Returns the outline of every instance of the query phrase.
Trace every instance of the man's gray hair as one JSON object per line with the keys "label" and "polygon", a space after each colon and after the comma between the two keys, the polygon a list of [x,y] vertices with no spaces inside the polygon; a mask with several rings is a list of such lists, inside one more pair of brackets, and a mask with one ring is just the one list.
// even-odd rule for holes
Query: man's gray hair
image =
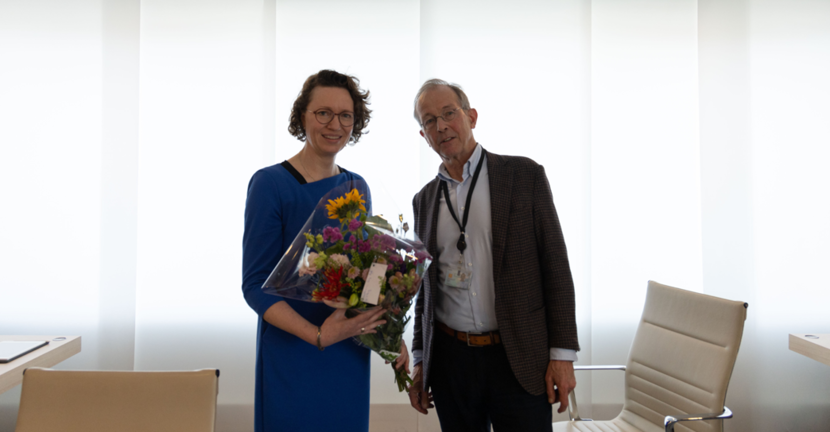
{"label": "man's gray hair", "polygon": [[423,84],[417,93],[414,100],[414,110],[413,112],[415,120],[420,124],[421,120],[418,116],[417,107],[418,102],[422,94],[427,91],[439,86],[446,86],[453,90],[457,96],[461,108],[465,111],[469,111],[471,107],[467,96],[460,85],[439,79],[430,79]]}

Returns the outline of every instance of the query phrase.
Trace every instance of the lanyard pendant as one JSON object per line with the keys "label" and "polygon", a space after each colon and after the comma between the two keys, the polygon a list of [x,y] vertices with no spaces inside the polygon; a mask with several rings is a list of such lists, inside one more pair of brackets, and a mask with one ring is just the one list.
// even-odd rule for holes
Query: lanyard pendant
{"label": "lanyard pendant", "polygon": [[458,250],[463,253],[463,252],[466,248],[467,245],[465,239],[465,233],[461,232],[457,245]]}

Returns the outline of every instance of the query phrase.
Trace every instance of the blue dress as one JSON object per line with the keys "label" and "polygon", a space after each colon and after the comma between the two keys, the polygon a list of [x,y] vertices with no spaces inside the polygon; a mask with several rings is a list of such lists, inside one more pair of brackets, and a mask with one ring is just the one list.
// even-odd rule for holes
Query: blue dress
{"label": "blue dress", "polygon": [[[336,186],[350,180],[363,180],[359,175],[340,169],[342,174],[305,185],[302,177],[286,162],[258,170],[249,182],[245,214],[245,228],[243,240],[243,293],[248,304],[259,316],[258,324],[255,397],[255,432],[291,431],[318,432],[342,431],[347,432],[368,432],[369,401],[370,351],[348,339],[328,347],[322,352],[315,346],[264,321],[262,317],[266,310],[283,298],[262,292],[261,286],[303,226],[321,198]],[[285,299],[294,310],[314,325],[320,325],[334,310],[326,305]]]}

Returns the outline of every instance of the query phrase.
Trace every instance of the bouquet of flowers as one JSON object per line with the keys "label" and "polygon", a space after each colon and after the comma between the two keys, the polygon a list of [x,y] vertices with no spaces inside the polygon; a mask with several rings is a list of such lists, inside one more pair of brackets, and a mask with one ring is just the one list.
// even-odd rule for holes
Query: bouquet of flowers
{"label": "bouquet of flowers", "polygon": [[356,336],[356,341],[376,352],[384,359],[392,363],[399,391],[403,391],[411,380],[403,369],[394,370],[394,361],[400,354],[402,336],[410,318],[406,316],[432,258],[418,239],[407,239],[408,225],[399,217],[400,226],[396,229],[380,216],[370,216],[365,206],[368,189],[363,182],[353,181],[342,184],[327,194],[320,202],[294,241],[262,287],[265,292],[299,300],[324,303],[334,308],[347,308],[347,315],[354,316],[378,305],[386,310],[384,317],[386,323],[376,328],[376,333]]}

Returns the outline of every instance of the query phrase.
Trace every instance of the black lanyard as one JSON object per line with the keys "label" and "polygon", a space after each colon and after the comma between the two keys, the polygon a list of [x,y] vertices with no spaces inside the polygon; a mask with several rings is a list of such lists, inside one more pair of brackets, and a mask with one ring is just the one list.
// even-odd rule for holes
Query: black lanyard
{"label": "black lanyard", "polygon": [[457,245],[458,250],[462,253],[466,249],[465,230],[467,224],[470,208],[471,200],[476,183],[483,164],[484,156],[483,151],[474,173],[470,187],[467,194],[466,203],[464,208],[463,223],[459,222],[458,218],[453,209],[448,190],[447,182],[442,180],[441,184],[446,203],[450,213],[459,226],[461,233]]}

